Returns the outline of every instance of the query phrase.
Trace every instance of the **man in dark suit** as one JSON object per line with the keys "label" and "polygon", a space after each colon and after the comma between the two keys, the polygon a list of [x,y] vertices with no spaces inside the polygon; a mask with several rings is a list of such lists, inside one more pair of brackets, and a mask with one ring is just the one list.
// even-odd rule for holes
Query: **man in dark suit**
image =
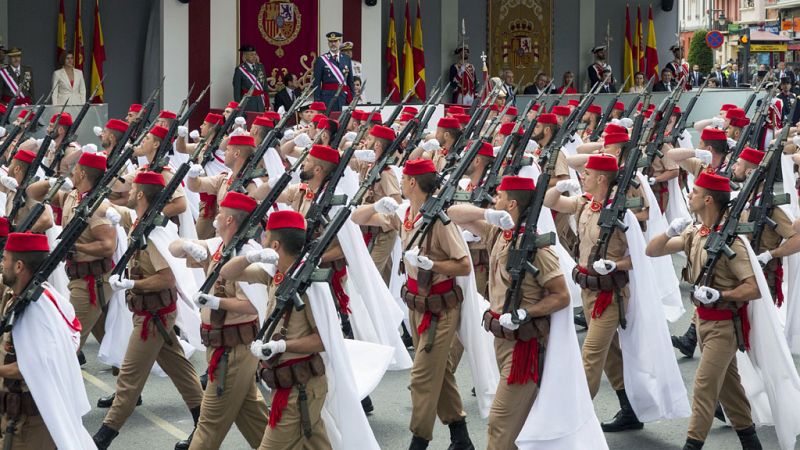
{"label": "man in dark suit", "polygon": [[233,82],[234,98],[236,102],[241,102],[243,96],[250,90],[251,86],[255,85],[253,96],[247,103],[245,110],[253,112],[264,112],[269,105],[268,94],[266,90],[267,83],[265,70],[263,65],[258,62],[258,56],[255,49],[252,45],[242,45],[239,50],[242,54],[242,63],[234,69]]}
{"label": "man in dark suit", "polygon": [[[547,87],[550,80],[548,76],[545,73],[541,72],[536,75],[535,83],[528,86],[524,89],[524,95],[538,95],[544,92]],[[556,89],[551,87],[550,91],[546,93],[555,93]]]}
{"label": "man in dark suit", "polygon": [[719,64],[715,64],[713,69],[709,76],[717,79],[717,87],[728,87],[727,79]]}
{"label": "man in dark suit", "polygon": [[22,53],[21,49],[15,47],[11,49],[7,53],[9,64],[4,66],[0,65],[0,85],[2,85],[2,102],[7,104],[15,95],[19,95],[16,101],[16,106],[23,105],[32,104],[34,97],[33,72],[32,68],[21,64]]}
{"label": "man in dark suit", "polygon": [[301,93],[298,87],[298,79],[294,74],[288,73],[283,78],[284,89],[283,89],[276,93],[274,101],[274,107],[277,112],[282,107],[287,112],[295,100]]}
{"label": "man in dark suit", "polygon": [[653,91],[662,92],[671,92],[677,88],[677,82],[673,78],[673,71],[667,68],[663,68],[661,72],[661,80],[654,84]]}
{"label": "man in dark suit", "polygon": [[740,73],[738,64],[732,64],[730,72],[728,76],[728,83],[729,87],[734,88],[738,88],[743,81],[742,78],[742,74]]}
{"label": "man in dark suit", "polygon": [[795,79],[795,74],[791,69],[787,68],[785,62],[781,61],[777,64],[776,75],[779,80],[783,80],[784,78],[788,78],[790,83],[794,85]]}
{"label": "man in dark suit", "polygon": [[694,64],[692,70],[689,74],[689,81],[693,87],[699,87],[704,83],[706,78],[700,70],[699,64]]}
{"label": "man in dark suit", "polygon": [[[352,96],[355,91],[351,59],[340,51],[342,32],[330,32],[326,34],[330,51],[314,59],[313,72],[313,85],[317,88],[314,93],[314,100],[332,104],[327,112],[340,111],[345,104],[352,100]],[[332,101],[340,84],[345,85],[339,97]]]}

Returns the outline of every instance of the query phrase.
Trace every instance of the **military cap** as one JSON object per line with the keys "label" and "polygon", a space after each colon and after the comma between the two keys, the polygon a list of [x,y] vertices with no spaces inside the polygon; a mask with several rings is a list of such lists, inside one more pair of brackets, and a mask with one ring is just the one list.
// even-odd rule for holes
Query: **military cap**
{"label": "military cap", "polygon": [[239,52],[245,52],[256,51],[255,47],[252,45],[248,44],[244,44],[239,48]]}
{"label": "military cap", "polygon": [[13,47],[7,51],[6,55],[10,57],[18,56],[22,56],[22,50],[17,47]]}
{"label": "military cap", "polygon": [[606,50],[606,46],[604,45],[599,45],[592,48],[591,52],[594,53],[596,53],[600,51],[604,51]]}
{"label": "military cap", "polygon": [[353,42],[349,41],[344,41],[340,48],[343,51],[348,51],[353,50],[354,46]]}
{"label": "military cap", "polygon": [[330,41],[334,41],[339,40],[343,37],[343,33],[335,31],[331,31],[326,34],[326,38]]}

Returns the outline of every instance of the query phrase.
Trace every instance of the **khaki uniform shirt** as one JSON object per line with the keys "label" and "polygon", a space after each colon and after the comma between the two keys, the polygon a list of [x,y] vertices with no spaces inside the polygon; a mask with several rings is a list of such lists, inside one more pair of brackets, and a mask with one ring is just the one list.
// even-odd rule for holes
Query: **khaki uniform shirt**
{"label": "khaki uniform shirt", "polygon": [[[76,243],[85,244],[91,243],[96,240],[90,231],[98,226],[107,225],[112,226],[110,221],[105,217],[106,210],[110,205],[106,202],[98,208],[92,216],[88,220],[88,227],[82,232]],[[65,226],[72,220],[76,211],[76,208],[79,203],[79,194],[77,190],[72,190],[63,197],[62,212],[62,225]],[[104,259],[101,257],[95,256],[76,251],[74,252],[74,260],[80,262],[87,262]]]}
{"label": "khaki uniform shirt", "polygon": [[[593,249],[600,235],[600,228],[598,225],[600,215],[599,211],[593,211],[591,207],[591,201],[585,196],[581,196],[575,206],[575,210],[569,213],[579,214],[577,226],[578,230],[579,246],[578,265],[589,269],[594,261]],[[606,258],[613,261],[619,260],[625,257],[627,253],[627,240],[623,231],[617,228],[612,235],[609,242]]]}
{"label": "khaki uniform shirt", "polygon": [[[399,182],[393,171],[388,167],[382,172],[378,181],[368,191],[364,198],[363,204],[372,204],[384,197],[391,196],[401,196],[401,192]],[[372,163],[357,160],[355,163],[355,169],[359,175],[359,179],[362,183],[372,167]]]}
{"label": "khaki uniform shirt", "polygon": [[[715,266],[711,287],[718,290],[731,290],[737,287],[745,280],[754,276],[747,250],[741,238],[737,238],[731,246],[737,257],[730,259],[723,256]],[[697,225],[691,225],[684,230],[680,237],[683,243],[683,250],[687,256],[687,269],[686,274],[688,278],[687,282],[694,283],[700,273],[707,258],[707,252],[703,249],[708,237],[700,234],[701,226]]]}
{"label": "khaki uniform shirt", "polygon": [[[169,269],[170,267],[166,260],[148,237],[148,245],[143,249],[136,252],[130,261],[131,268],[137,267],[141,272],[143,279],[152,276],[165,269]],[[133,230],[134,224],[131,214],[132,210],[124,207],[114,207],[121,215],[120,225],[129,233]],[[142,291],[138,289],[134,291]]]}
{"label": "khaki uniform shirt", "polygon": [[[776,228],[772,228],[768,226],[764,227],[761,237],[760,250],[763,251],[774,250],[780,246],[784,239],[788,239],[792,237],[796,234],[788,217],[780,207],[775,207],[772,212],[771,217],[777,224]],[[745,210],[740,217],[740,221],[747,222],[749,215],[749,210]]]}

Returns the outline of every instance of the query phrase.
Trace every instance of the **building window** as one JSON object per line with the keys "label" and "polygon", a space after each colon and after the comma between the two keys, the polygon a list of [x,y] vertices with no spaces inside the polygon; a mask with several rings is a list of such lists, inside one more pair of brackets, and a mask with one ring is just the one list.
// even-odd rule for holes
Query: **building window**
{"label": "building window", "polygon": [[740,2],[742,8],[750,8],[754,7],[754,0],[741,0],[741,4]]}

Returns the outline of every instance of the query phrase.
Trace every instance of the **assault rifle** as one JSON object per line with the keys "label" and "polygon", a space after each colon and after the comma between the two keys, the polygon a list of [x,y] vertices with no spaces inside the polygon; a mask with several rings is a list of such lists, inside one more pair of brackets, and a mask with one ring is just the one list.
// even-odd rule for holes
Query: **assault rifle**
{"label": "assault rifle", "polygon": [[334,103],[335,102],[340,99],[341,94],[344,88],[344,83],[339,83],[339,84],[336,91],[334,96],[330,98],[326,106],[325,112],[329,115],[331,111],[331,109]]}
{"label": "assault rifle", "polygon": [[399,166],[404,165],[411,153],[419,144],[423,137],[431,118],[442,98],[446,93],[449,88],[449,83],[438,90],[434,89],[427,101],[420,109],[418,116],[417,114],[418,125],[409,139],[403,157],[399,162]]}
{"label": "assault rifle", "polygon": [[679,140],[686,128],[688,118],[700,96],[707,85],[710,77],[702,83],[696,93],[690,100],[686,107],[683,111],[679,120],[673,127],[669,140],[669,142],[673,147],[677,146]]}
{"label": "assault rifle", "polygon": [[[253,95],[255,85],[251,85],[250,89],[246,92],[238,106],[227,118],[222,125],[215,125],[213,133],[214,138],[210,143],[208,147],[210,154],[205,154],[201,164],[204,165],[212,159],[214,151],[218,149],[223,139],[233,126],[237,117],[241,117],[246,107]],[[299,99],[302,95],[298,97]]]}
{"label": "assault rifle", "polygon": [[52,89],[49,95],[40,97],[37,103],[28,112],[20,126],[16,126],[9,131],[5,140],[0,147],[0,155],[6,155],[7,150],[11,145],[17,135],[21,135],[6,159],[10,161],[21,143],[25,141],[27,133],[31,130],[36,128],[39,120],[44,112],[46,106],[45,104],[54,91]]}
{"label": "assault rifle", "polygon": [[14,108],[19,97],[19,91],[16,95],[12,96],[11,100],[5,105],[6,109],[2,116],[0,116],[0,126],[4,126],[9,123],[11,114]]}
{"label": "assault rifle", "polygon": [[655,75],[653,75],[648,81],[642,93],[635,94],[632,101],[628,105],[624,113],[623,117],[630,117],[638,104],[643,95],[647,93],[652,92],[653,82],[654,84]]}
{"label": "assault rifle", "polygon": [[620,88],[615,96],[606,106],[606,108],[599,120],[596,126],[592,132],[589,138],[590,142],[595,142],[599,139],[600,135],[606,124],[610,119],[610,117],[616,103],[619,99],[624,90],[625,85],[630,78],[630,75],[628,75],[624,82],[621,84]]}
{"label": "assault rifle", "polygon": [[[345,132],[347,125],[350,120],[351,116],[357,105],[357,97],[353,95],[353,99],[346,109],[340,114],[338,121],[339,125],[337,128],[336,132],[331,138],[330,143],[330,147],[337,149]],[[362,91],[366,84],[367,80],[365,79],[362,84]]]}
{"label": "assault rifle", "polygon": [[[399,116],[401,113],[403,108],[414,93],[416,87],[422,79],[418,78],[414,85],[409,89],[399,105],[394,109],[392,113],[383,124],[385,126],[390,127]],[[363,83],[362,85],[362,93],[363,91]]]}
{"label": "assault rifle", "polygon": [[[509,163],[503,171],[503,175],[513,174],[514,175],[518,174],[522,167],[529,164],[525,162],[532,159],[524,157],[526,147],[532,136],[538,121],[538,114],[534,119],[530,121],[523,134],[514,147],[512,156]],[[493,178],[493,182],[494,186],[487,186],[487,195],[493,195],[500,182],[499,174],[502,167],[503,161],[498,162],[496,158],[490,173]],[[539,104],[544,111],[546,101],[543,97],[547,95],[545,90],[538,95],[534,100],[534,104]],[[485,197],[480,205],[486,205],[485,201],[491,200],[491,197]],[[479,197],[473,196],[472,201],[474,202],[482,200]]]}
{"label": "assault rifle", "polygon": [[155,106],[155,102],[160,95],[165,78],[163,76],[159,85],[151,94],[147,101],[143,105],[138,118],[134,123],[129,126],[133,129],[130,135],[137,145],[147,133],[142,133],[145,127],[150,128],[148,123],[150,114]]}
{"label": "assault rifle", "polygon": [[764,128],[769,112],[772,99],[776,93],[776,88],[772,87],[765,97],[759,100],[755,114],[749,124],[744,127],[741,132],[736,146],[731,151],[729,162],[721,172],[720,170],[720,175],[730,178],[732,171],[733,165],[744,148],[755,139],[757,139]]}
{"label": "assault rifle", "polygon": [[173,140],[179,126],[183,126],[187,122],[199,103],[206,94],[210,87],[210,83],[200,94],[192,105],[187,110],[188,101],[195,86],[192,86],[189,92],[182,102],[182,104],[177,114],[177,119],[172,122],[169,127],[166,136],[162,139],[160,144],[154,155],[150,165],[151,170],[159,173],[162,172],[169,162],[169,154],[172,150]]}
{"label": "assault rifle", "polygon": [[771,68],[766,75],[762,78],[756,88],[748,97],[742,109],[744,110],[746,115],[748,113],[750,108],[758,95],[762,89],[766,89],[766,84],[771,78],[772,80],[773,72]]}
{"label": "assault rifle", "polygon": [[18,224],[14,229],[19,232],[25,232],[30,230],[44,211],[46,206],[51,204],[53,198],[65,182],[65,177],[63,176],[58,177],[53,185],[47,193],[42,201],[35,203],[26,217],[21,221]]}
{"label": "assault rifle", "polygon": [[675,89],[671,94],[663,100],[651,118],[651,124],[653,127],[652,139],[644,142],[646,146],[644,167],[649,169],[656,157],[663,157],[661,148],[666,139],[665,132],[674,108],[685,89]]}
{"label": "assault rifle", "polygon": [[[53,174],[57,173],[59,165],[65,154],[66,150],[70,143],[74,142],[77,137],[77,131],[91,105],[91,99],[95,96],[102,85],[105,74],[88,99],[82,106],[78,114],[73,118],[73,122],[67,130],[65,134],[64,138],[56,149],[50,167],[43,166],[43,169],[48,176],[52,176]],[[65,111],[62,107],[61,115]]]}

